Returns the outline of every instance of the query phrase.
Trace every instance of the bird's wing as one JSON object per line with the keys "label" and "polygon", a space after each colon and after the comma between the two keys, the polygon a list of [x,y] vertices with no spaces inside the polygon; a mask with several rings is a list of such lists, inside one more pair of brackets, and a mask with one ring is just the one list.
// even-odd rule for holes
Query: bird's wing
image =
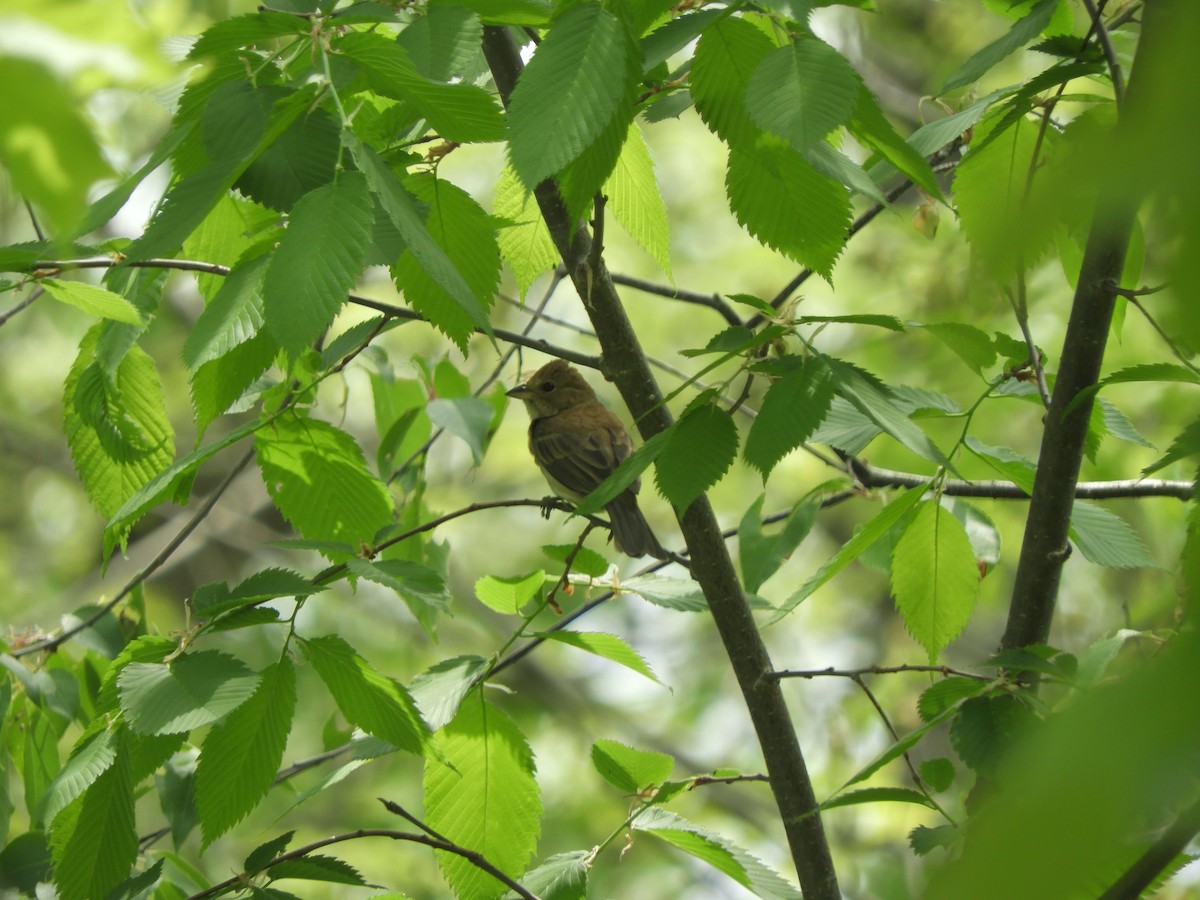
{"label": "bird's wing", "polygon": [[615,430],[606,424],[600,427],[593,421],[590,427],[567,420],[552,422],[552,418],[535,420],[530,429],[530,446],[536,461],[555,487],[572,499],[580,499],[598,486],[631,451],[631,442],[622,429]]}

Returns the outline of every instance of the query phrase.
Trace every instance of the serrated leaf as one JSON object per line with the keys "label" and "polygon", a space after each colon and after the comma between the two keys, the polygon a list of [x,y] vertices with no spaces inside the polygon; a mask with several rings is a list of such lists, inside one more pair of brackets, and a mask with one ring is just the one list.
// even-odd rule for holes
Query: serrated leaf
{"label": "serrated leaf", "polygon": [[205,363],[221,357],[237,346],[252,339],[263,325],[263,284],[271,257],[265,254],[235,266],[225,279],[188,334],[183,346],[183,360],[189,369],[195,370]]}
{"label": "serrated leaf", "polygon": [[641,39],[642,63],[643,73],[647,73],[657,65],[664,62],[705,32],[706,28],[724,15],[722,10],[711,8],[688,13],[670,20]]}
{"label": "serrated leaf", "polygon": [[454,718],[461,703],[488,668],[488,661],[480,657],[467,655],[441,661],[414,678],[411,685],[411,693],[431,729],[438,730]]}
{"label": "serrated leaf", "polygon": [[875,152],[880,157],[911,180],[934,199],[945,201],[938,180],[925,157],[899,135],[884,114],[877,99],[865,85],[861,83],[854,112],[846,127],[859,143]]}
{"label": "serrated leaf", "polygon": [[984,443],[969,435],[965,441],[966,447],[990,465],[1006,478],[1017,485],[1028,494],[1032,494],[1033,483],[1037,468],[1034,463],[1006,447],[995,447]]}
{"label": "serrated leaf", "polygon": [[886,533],[920,501],[926,489],[922,486],[908,489],[897,497],[865,525],[829,560],[820,567],[779,609],[766,624],[772,624],[785,616],[816,590],[845,568]]}
{"label": "serrated leaf", "polygon": [[955,89],[975,82],[1007,56],[1034,40],[1046,28],[1058,6],[1058,0],[1040,0],[1027,15],[1013,25],[1007,33],[976,52],[953,74],[947,79],[939,94],[945,94]]}
{"label": "serrated leaf", "polygon": [[272,500],[287,520],[308,540],[344,542],[354,545],[369,541],[393,518],[393,504],[387,488],[367,470],[361,449],[350,435],[325,422],[287,413],[255,435],[255,446],[260,468]]}
{"label": "serrated leaf", "polygon": [[1098,565],[1119,568],[1157,567],[1157,564],[1136,531],[1119,516],[1099,506],[1077,500],[1072,507],[1071,516],[1070,536],[1085,558]]}
{"label": "serrated leaf", "polygon": [[764,137],[751,147],[735,147],[730,150],[726,179],[726,189],[731,209],[740,224],[761,241],[794,261],[812,269],[828,280],[845,243],[850,222],[850,202],[848,189],[818,172],[798,153],[775,138]]}
{"label": "serrated leaf", "polygon": [[546,579],[545,571],[539,570],[527,575],[511,577],[484,576],[475,582],[475,592],[478,599],[488,607],[503,614],[518,614],[523,606],[539,595]]}
{"label": "serrated leaf", "polygon": [[90,315],[135,326],[141,326],[145,324],[139,310],[124,297],[101,287],[81,282],[66,282],[51,278],[45,278],[37,281],[49,295]]}
{"label": "serrated leaf", "polygon": [[[543,900],[587,900],[587,877],[590,870],[590,851],[573,851],[554,855],[539,866],[521,876],[522,886]],[[514,893],[505,894],[505,900],[511,900],[518,896]]]}
{"label": "serrated leaf", "polygon": [[406,559],[367,560],[357,557],[347,560],[348,569],[353,575],[385,586],[396,592],[404,601],[414,616],[431,635],[438,616],[449,609],[450,594],[444,578],[434,569]]}
{"label": "serrated leaf", "polygon": [[810,532],[820,508],[819,503],[807,502],[798,505],[788,518],[782,529],[771,535],[765,535],[762,530],[761,510],[765,499],[764,493],[751,505],[743,516],[738,529],[738,551],[743,583],[747,591],[756,592],[779,568]]}
{"label": "serrated leaf", "polygon": [[555,561],[564,564],[571,558],[571,571],[594,578],[598,578],[604,575],[608,570],[609,565],[606,559],[599,553],[586,547],[578,547],[573,544],[562,544],[558,545],[544,545],[540,548],[545,555]]}
{"label": "serrated leaf", "polygon": [[243,864],[244,871],[251,873],[257,872],[263,868],[274,858],[282,853],[286,848],[294,835],[295,831],[289,831],[265,842],[256,847],[246,858]]}
{"label": "serrated leaf", "polygon": [[808,358],[798,367],[770,385],[747,438],[744,454],[747,462],[759,470],[765,480],[779,461],[809,438],[825,417],[834,396],[832,372],[819,358]]}
{"label": "serrated leaf", "polygon": [[446,82],[457,76],[462,76],[479,52],[483,29],[479,16],[460,4],[429,4],[424,10],[424,14],[413,21],[401,32],[397,40],[405,47],[416,69],[423,76],[435,81]]}
{"label": "serrated leaf", "polygon": [[935,804],[924,794],[913,789],[890,787],[875,787],[840,793],[819,805],[822,811],[842,807],[869,803],[892,802],[908,803],[924,806],[931,809],[936,809]]}
{"label": "serrated leaf", "polygon": [[765,33],[743,18],[727,17],[705,28],[696,48],[689,80],[697,111],[706,125],[730,147],[753,148],[761,132],[746,109],[746,92],[752,76],[758,66],[776,47]]}
{"label": "serrated leaf", "polygon": [[891,580],[898,609],[910,634],[926,649],[931,663],[935,662],[942,649],[962,631],[972,614],[979,587],[979,570],[970,542],[962,525],[952,514],[938,503],[930,501],[920,507],[897,541],[892,555]]}
{"label": "serrated leaf", "polygon": [[772,51],[757,66],[747,85],[746,104],[749,114],[758,126],[785,139],[798,151],[804,151],[846,122],[856,107],[861,86],[857,74],[843,56],[827,44],[813,37],[803,37]]}
{"label": "serrated leaf", "polygon": [[[405,185],[418,200],[428,205],[429,211],[424,225],[429,234],[463,278],[485,314],[491,307],[500,275],[500,260],[494,225],[482,208],[462,189],[444,180],[426,175],[409,177]],[[474,313],[466,309],[435,278],[411,248],[406,250],[392,270],[397,286],[403,291],[408,302],[438,328],[462,346],[477,325]]]}
{"label": "serrated leaf", "polygon": [[451,399],[439,398],[430,401],[426,408],[430,420],[437,426],[465,442],[471,450],[472,456],[476,467],[482,462],[490,424],[493,417],[493,410],[486,400],[475,397],[460,397]]}
{"label": "serrated leaf", "polygon": [[537,633],[539,637],[572,646],[619,664],[657,683],[662,684],[643,657],[624,640],[612,634],[561,630],[557,631]]}
{"label": "serrated leaf", "polygon": [[909,833],[908,840],[909,844],[916,856],[924,856],[938,848],[947,848],[953,845],[962,835],[962,829],[952,825],[944,825],[931,827],[921,825],[916,827]]}
{"label": "serrated leaf", "polygon": [[387,97],[410,102],[443,139],[460,143],[497,141],[504,137],[504,118],[499,106],[489,93],[474,85],[461,83],[451,84],[430,80],[419,74],[404,46],[380,33],[357,31],[346,34],[335,43],[334,48],[362,66],[373,89]]}
{"label": "serrated leaf", "polygon": [[106,771],[115,761],[120,737],[115,730],[106,729],[89,736],[75,751],[40,798],[34,823],[45,829],[51,825],[58,813],[78,797]]}
{"label": "serrated leaf", "polygon": [[622,580],[621,585],[622,592],[629,592],[638,595],[652,604],[679,611],[694,612],[702,612],[708,609],[707,601],[698,585],[694,581],[650,575],[644,575]]}
{"label": "serrated leaf", "polygon": [[588,215],[597,194],[614,171],[629,136],[635,113],[631,93],[595,140],[557,174],[556,179],[560,195],[570,217],[576,219]]}
{"label": "serrated leaf", "polygon": [[639,750],[612,740],[597,740],[592,744],[591,757],[593,765],[603,778],[622,792],[635,794],[648,787],[660,784],[669,778],[676,762],[670,754]]}
{"label": "serrated leaf", "polygon": [[430,733],[408,691],[396,681],[377,672],[342,639],[333,634],[303,642],[305,654],[330,692],[342,713],[350,723],[398,748],[419,755],[426,753]]}
{"label": "serrated leaf", "polygon": [[993,340],[987,333],[971,325],[954,322],[928,324],[923,327],[937,338],[956,354],[978,375],[995,364],[997,357]]}
{"label": "serrated leaf", "polygon": [[1162,458],[1142,470],[1142,475],[1146,476],[1178,461],[1200,454],[1200,421],[1194,421],[1187,426],[1174,439]]}
{"label": "serrated leaf", "polygon": [[627,489],[662,452],[673,430],[673,426],[653,436],[623,460],[617,468],[587,496],[575,506],[575,515],[593,515]]}
{"label": "serrated leaf", "polygon": [[220,720],[249,699],[259,684],[259,677],[233,656],[216,650],[207,650],[182,655],[167,664],[130,663],[123,668],[117,680],[121,708],[132,730],[140,735],[162,735],[182,733]]}
{"label": "serrated leaf", "polygon": [[496,232],[496,240],[502,258],[512,271],[520,290],[520,296],[523,301],[529,288],[537,277],[555,268],[560,260],[560,256],[543,218],[533,193],[523,185],[511,167],[506,166],[496,184],[493,206],[493,214],[504,222]]}
{"label": "serrated leaf", "polygon": [[509,104],[509,161],[522,182],[531,189],[569,165],[597,140],[628,97],[628,83],[623,74],[632,70],[634,52],[628,36],[618,19],[595,2],[580,2],[558,15],[521,74]]}
{"label": "serrated leaf", "polygon": [[801,900],[800,891],[760,860],[721,836],[707,831],[660,807],[652,807],[637,816],[632,826],[637,830],[656,836],[722,872],[758,896],[770,900]]}
{"label": "serrated leaf", "polygon": [[189,51],[187,59],[196,60],[211,56],[217,56],[281,36],[308,34],[309,28],[298,17],[289,13],[261,10],[257,12],[233,17],[216,23],[203,32]]}
{"label": "serrated leaf", "polygon": [[267,870],[268,878],[272,881],[287,879],[294,879],[360,886],[368,885],[361,874],[351,865],[337,858],[318,854],[310,854],[299,858],[278,863]]}
{"label": "serrated leaf", "polygon": [[83,794],[75,823],[55,867],[55,878],[62,900],[90,900],[101,897],[127,877],[137,855],[138,838],[135,829],[133,782],[128,751],[123,734],[119,735],[114,760]]}
{"label": "serrated leaf", "polygon": [[94,359],[102,332],[98,324],[85,335],[78,355],[64,383],[64,421],[66,437],[77,472],[90,500],[106,516],[110,516],[170,463],[174,454],[173,432],[166,411],[162,388],[152,359],[136,344],[130,346],[111,377],[102,372]]}
{"label": "serrated leaf", "polygon": [[911,750],[928,733],[953,716],[956,709],[952,707],[944,710],[913,731],[895,741],[853,776],[843,785],[842,790],[852,785],[865,781],[886,765]]}
{"label": "serrated leaf", "polygon": [[964,764],[981,776],[989,777],[995,773],[996,766],[1035,718],[1027,706],[1017,697],[1005,694],[966,699],[958,710],[950,729],[951,742]]}
{"label": "serrated leaf", "polygon": [[407,248],[426,274],[464,311],[473,323],[487,334],[491,333],[487,313],[480,299],[453,261],[426,228],[413,197],[409,194],[374,150],[361,142],[352,131],[343,131],[343,141],[350,150],[359,168],[366,177],[371,190],[406,243]]}
{"label": "serrated leaf", "polygon": [[676,422],[656,461],[655,482],[661,494],[681,512],[685,511],[695,499],[718,482],[728,470],[737,455],[738,432],[730,414],[712,404],[705,404],[689,411]]}
{"label": "serrated leaf", "polygon": [[263,313],[267,332],[294,358],[308,348],[328,327],[361,273],[373,222],[373,213],[366,180],[360,173],[344,173],[336,181],[311,191],[297,202],[284,232],[266,270],[263,282]]}
{"label": "serrated leaf", "polygon": [[671,274],[669,243],[669,227],[666,208],[655,175],[649,149],[639,127],[634,123],[629,125],[627,137],[623,144],[616,166],[603,187],[603,192],[608,198],[607,208],[636,243],[652,257],[670,280]]}
{"label": "serrated leaf", "polygon": [[282,759],[296,703],[295,673],[291,661],[286,657],[261,672],[258,687],[250,698],[210,731],[203,743],[195,773],[195,806],[202,828],[205,848],[252,811],[266,794],[273,783]]}
{"label": "serrated leaf", "polygon": [[[533,757],[526,739],[511,719],[476,693],[464,702],[456,718],[437,734],[438,758],[427,758],[424,779],[425,819],[429,826],[457,844],[480,853],[504,873],[517,878],[524,871],[536,846],[542,810]],[[462,857],[438,853],[438,864],[459,900],[491,900],[503,892],[503,885]]]}

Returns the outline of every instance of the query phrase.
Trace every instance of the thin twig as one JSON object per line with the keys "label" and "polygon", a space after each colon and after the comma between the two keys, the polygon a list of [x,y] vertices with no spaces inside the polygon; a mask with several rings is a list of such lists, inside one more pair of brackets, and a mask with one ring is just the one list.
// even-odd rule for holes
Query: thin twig
{"label": "thin twig", "polygon": [[189,519],[172,540],[110,600],[102,605],[92,614],[56,635],[12,651],[14,657],[20,657],[45,650],[51,652],[80,632],[94,625],[135,589],[154,573],[183,543],[209,514],[236,477],[254,457],[254,451],[250,450],[235,464],[221,483]]}
{"label": "thin twig", "polygon": [[993,681],[995,677],[957,669],[947,666],[904,664],[893,666],[871,666],[854,669],[838,669],[831,666],[823,669],[809,670],[780,670],[770,673],[767,677],[776,679],[797,678],[809,680],[820,677],[841,677],[857,679],[865,675],[877,675],[913,672],[939,674],[948,677],[954,676],[983,681]]}
{"label": "thin twig", "polygon": [[4,326],[14,317],[22,311],[32,305],[44,292],[43,288],[39,287],[30,293],[30,295],[19,302],[10,309],[0,315],[0,327]]}
{"label": "thin twig", "polygon": [[1095,35],[1106,61],[1112,82],[1115,102],[1119,109],[1124,99],[1125,89],[1123,72],[1107,29],[1102,19],[1102,13],[1106,0],[1102,0],[1099,6],[1092,0],[1083,0],[1085,8],[1091,19],[1091,28]]}
{"label": "thin twig", "polygon": [[187,900],[202,900],[220,895],[229,889],[245,883],[254,876],[284,862],[300,859],[322,848],[340,843],[371,837],[384,837],[395,840],[421,844],[459,856],[502,883],[524,900],[540,900],[537,896],[492,864],[481,854],[451,842],[427,835],[383,829],[360,829],[356,831],[320,840],[275,857],[258,868],[241,873],[191,896]]}
{"label": "thin twig", "polygon": [[614,273],[610,276],[616,284],[636,289],[645,293],[711,308],[724,318],[726,322],[732,326],[742,326],[742,321],[735,311],[717,294],[707,294],[654,283],[648,280]]}

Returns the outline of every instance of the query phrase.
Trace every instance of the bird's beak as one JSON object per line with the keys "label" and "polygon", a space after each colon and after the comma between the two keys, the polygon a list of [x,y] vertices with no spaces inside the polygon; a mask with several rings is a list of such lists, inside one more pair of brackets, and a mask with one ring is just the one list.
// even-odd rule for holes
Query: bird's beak
{"label": "bird's beak", "polygon": [[506,396],[518,399],[525,399],[528,395],[532,393],[527,384],[520,384],[506,392]]}

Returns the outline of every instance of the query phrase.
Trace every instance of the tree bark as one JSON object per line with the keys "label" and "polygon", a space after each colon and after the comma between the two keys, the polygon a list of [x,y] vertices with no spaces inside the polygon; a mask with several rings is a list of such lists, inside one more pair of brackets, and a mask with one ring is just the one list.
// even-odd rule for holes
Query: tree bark
{"label": "tree bark", "polygon": [[[699,497],[678,520],[692,558],[692,574],[701,587],[741,689],[756,732],[805,900],[834,900],[840,896],[836,873],[801,749],[777,679],[769,677],[774,669],[746,600],[713,510],[705,496]],[[593,259],[592,237],[582,223],[571,223],[555,184],[549,180],[538,187],[534,194],[574,285],[585,306],[601,345],[605,374],[619,390],[645,440],[673,424],[633,328],[602,258]],[[487,26],[482,47],[506,106],[521,69],[519,52],[506,28]]]}

